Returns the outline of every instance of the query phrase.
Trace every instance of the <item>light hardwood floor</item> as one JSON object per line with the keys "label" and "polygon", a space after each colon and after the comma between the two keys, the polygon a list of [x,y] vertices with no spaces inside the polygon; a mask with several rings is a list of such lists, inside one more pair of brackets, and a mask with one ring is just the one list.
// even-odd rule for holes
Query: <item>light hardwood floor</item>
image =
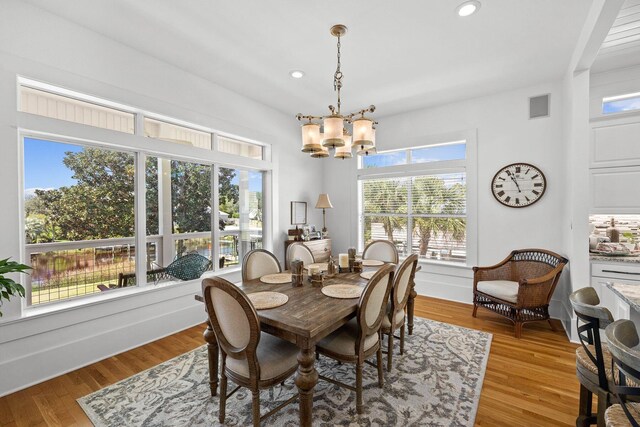
{"label": "light hardwood floor", "polygon": [[[419,296],[416,300],[416,315],[422,317],[485,331],[494,335],[476,421],[478,426],[541,426],[574,425],[578,406],[578,382],[575,375],[575,345],[569,342],[559,322],[557,326],[558,332],[553,332],[545,321],[525,326],[521,340],[513,338],[513,327],[510,322],[482,309],[478,309],[478,318],[471,318],[472,307],[468,305]],[[63,426],[91,424],[75,400],[85,395],[202,345],[204,325],[200,325],[15,393],[0,399],[0,426],[35,426],[44,425]]]}

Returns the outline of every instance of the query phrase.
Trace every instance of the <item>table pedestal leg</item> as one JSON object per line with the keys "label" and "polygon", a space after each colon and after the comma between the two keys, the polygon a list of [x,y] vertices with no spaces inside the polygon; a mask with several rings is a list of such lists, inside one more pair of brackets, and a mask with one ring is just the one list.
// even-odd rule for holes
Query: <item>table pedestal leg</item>
{"label": "table pedestal leg", "polygon": [[417,293],[414,288],[415,284],[412,280],[412,287],[407,304],[408,329],[408,335],[412,335],[413,331],[414,321],[414,300],[417,295]]}
{"label": "table pedestal leg", "polygon": [[300,426],[312,426],[313,390],[318,381],[318,373],[315,368],[315,345],[310,348],[301,349],[297,359],[299,364],[295,381],[299,394]]}
{"label": "table pedestal leg", "polygon": [[207,321],[207,327],[203,334],[204,338],[207,343],[209,370],[209,382],[212,397],[217,395],[218,375],[218,366],[219,354],[217,342],[215,334],[209,321]]}

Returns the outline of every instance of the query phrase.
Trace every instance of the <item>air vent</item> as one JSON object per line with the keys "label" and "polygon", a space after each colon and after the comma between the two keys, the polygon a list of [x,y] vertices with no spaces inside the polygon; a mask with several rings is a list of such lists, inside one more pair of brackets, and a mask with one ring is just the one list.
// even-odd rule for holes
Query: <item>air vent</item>
{"label": "air vent", "polygon": [[543,95],[529,98],[529,118],[531,119],[545,117],[549,117],[550,113],[550,107],[549,103],[550,95],[546,94],[547,95]]}

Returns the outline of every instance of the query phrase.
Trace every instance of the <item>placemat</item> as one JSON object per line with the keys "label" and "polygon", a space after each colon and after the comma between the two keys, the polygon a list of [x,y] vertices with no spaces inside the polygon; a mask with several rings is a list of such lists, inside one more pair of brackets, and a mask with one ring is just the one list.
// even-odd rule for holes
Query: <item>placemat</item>
{"label": "placemat", "polygon": [[361,277],[365,279],[370,280],[377,271],[368,271],[360,274],[360,278]]}
{"label": "placemat", "polygon": [[285,294],[277,292],[267,291],[262,291],[264,292],[259,292],[248,294],[248,297],[253,304],[256,310],[261,310],[273,308],[281,306],[287,303],[289,297]]}
{"label": "placemat", "polygon": [[366,260],[362,260],[362,262],[363,266],[368,267],[376,266],[380,266],[384,265],[384,262],[379,260],[367,259]]}
{"label": "placemat", "polygon": [[304,269],[308,269],[310,267],[317,267],[321,270],[319,271],[327,271],[328,269],[328,263],[315,263],[307,265],[306,266],[305,264]]}
{"label": "placemat", "polygon": [[275,273],[273,274],[269,274],[261,277],[260,280],[261,282],[269,284],[277,284],[288,283],[292,281],[292,273]]}
{"label": "placemat", "polygon": [[362,293],[364,288],[356,285],[346,284],[337,284],[331,285],[321,288],[321,292],[328,297],[344,299],[356,298],[360,297]]}

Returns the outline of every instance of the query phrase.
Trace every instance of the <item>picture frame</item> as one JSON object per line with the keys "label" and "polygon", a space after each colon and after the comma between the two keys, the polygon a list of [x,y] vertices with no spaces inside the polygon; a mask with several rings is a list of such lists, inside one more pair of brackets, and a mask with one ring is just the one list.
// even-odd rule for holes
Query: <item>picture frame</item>
{"label": "picture frame", "polygon": [[291,225],[306,225],[307,221],[307,202],[297,201],[291,201]]}

